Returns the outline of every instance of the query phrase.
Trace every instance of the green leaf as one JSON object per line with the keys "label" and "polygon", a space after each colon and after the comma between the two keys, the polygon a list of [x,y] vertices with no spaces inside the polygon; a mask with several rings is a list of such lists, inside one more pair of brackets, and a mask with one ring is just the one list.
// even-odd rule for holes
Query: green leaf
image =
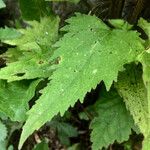
{"label": "green leaf", "polygon": [[4,28],[0,28],[0,40],[10,40],[15,39],[19,37],[21,37],[21,33],[15,29],[14,28],[10,28],[6,27]]}
{"label": "green leaf", "polygon": [[[150,52],[149,54],[150,50],[146,51],[145,51],[141,57],[140,60],[141,64],[142,62],[143,70],[143,79],[147,92],[147,96],[146,94],[147,98],[148,116],[147,116],[149,119],[150,115]],[[150,121],[148,118],[149,124],[149,128],[150,126]],[[150,129],[149,132],[146,132],[150,134]]]}
{"label": "green leaf", "polygon": [[144,52],[139,56],[139,61],[140,61],[143,67],[143,80],[145,84],[146,87],[147,85],[150,81],[150,50],[148,50]]}
{"label": "green leaf", "polygon": [[77,144],[74,144],[70,147],[67,148],[67,150],[81,150],[80,144],[79,143],[75,143]]}
{"label": "green leaf", "polygon": [[20,10],[21,8],[22,17],[26,20],[40,20],[40,18],[47,15],[47,12],[45,0],[19,0]]}
{"label": "green leaf", "polygon": [[70,124],[68,123],[62,122],[59,120],[51,120],[53,121],[49,121],[51,122],[47,124],[51,126],[49,127],[51,127],[57,130],[58,137],[61,143],[62,144],[67,146],[70,145],[70,141],[69,138],[73,137],[77,137],[78,136],[78,132],[77,129]]}
{"label": "green leaf", "polygon": [[7,150],[14,150],[14,149],[13,145],[10,145]]}
{"label": "green leaf", "polygon": [[0,111],[2,112],[9,117],[10,117],[11,120],[16,121],[25,121],[26,117],[26,110],[27,112],[29,108],[28,103],[28,101],[33,97],[35,93],[35,89],[38,84],[40,81],[41,80],[36,80],[32,82],[26,81],[15,82],[7,83],[6,81],[2,80],[0,80]]}
{"label": "green leaf", "polygon": [[[139,60],[142,64],[143,68],[143,79],[146,89],[146,94],[145,99],[147,99],[147,103],[145,104],[147,107],[147,117],[146,115],[147,119],[146,117],[147,121],[147,128],[145,128],[145,132],[143,132],[145,138],[144,139],[143,146],[143,150],[148,150],[150,143],[150,52],[149,54],[150,50],[148,50],[146,51],[140,55]],[[144,112],[144,111],[145,110],[141,111]]]}
{"label": "green leaf", "polygon": [[141,132],[145,135],[149,134],[148,133],[149,128],[148,109],[148,104],[146,90],[145,86],[142,79],[142,73],[141,66],[131,65],[130,65],[126,67],[126,71],[123,72],[119,74],[118,81],[115,85],[119,93],[123,98],[127,108],[130,112],[133,117],[135,124],[137,124]]}
{"label": "green leaf", "polygon": [[[11,63],[7,63],[6,65],[8,65],[5,67],[0,69],[0,79],[4,79],[8,80],[8,82],[20,80],[27,79],[33,79],[43,77],[49,77],[52,73],[54,71],[55,67],[51,65],[50,58],[52,52],[43,52],[42,54],[40,53],[33,53],[29,52],[29,54],[22,57],[20,57],[20,59],[16,61]],[[16,51],[16,49],[13,50]]]}
{"label": "green leaf", "polygon": [[139,26],[144,30],[148,37],[148,38],[145,43],[145,45],[146,49],[150,48],[150,23],[142,18],[140,18],[138,22],[138,26]]}
{"label": "green leaf", "polygon": [[5,2],[4,4],[3,0],[0,0],[0,9],[6,7]]}
{"label": "green leaf", "polygon": [[91,127],[90,128],[92,129],[91,138],[92,146],[92,150],[98,150],[103,148],[104,147],[108,148],[107,147],[115,142],[115,140],[120,143],[125,141],[128,140],[129,136],[131,133],[131,129],[134,125],[134,123],[133,119],[129,113],[126,109],[126,108],[121,97],[116,92],[112,90],[111,92],[103,94],[95,104],[96,111],[98,115],[98,116],[93,119],[91,123]]}
{"label": "green leaf", "polygon": [[42,143],[37,144],[35,148],[32,150],[49,150],[48,143],[47,143],[44,141],[40,142]]}
{"label": "green leaf", "polygon": [[138,22],[138,24],[145,32],[148,36],[150,39],[150,23],[144,19],[142,18],[140,18]]}
{"label": "green leaf", "polygon": [[59,62],[58,67],[51,77],[51,82],[47,86],[42,92],[42,95],[37,102],[28,113],[28,119],[24,125],[19,147],[20,148],[26,139],[35,129],[39,129],[43,124],[52,118],[52,117],[60,112],[62,115],[71,105],[72,107],[79,98],[82,103],[84,98],[85,94],[93,88],[96,88],[97,84],[103,80],[108,90],[111,86],[112,82],[117,80],[118,71],[122,70],[124,64],[128,63],[135,60],[137,56],[143,49],[140,38],[138,33],[134,31],[115,29],[111,29],[96,17],[87,15],[81,15],[79,14],[75,17],[73,17],[68,20],[69,25],[68,25],[62,29],[68,32],[55,46],[58,47],[51,59],[59,58]]}
{"label": "green leaf", "polygon": [[[91,105],[89,106],[85,108],[84,107],[84,111],[79,113],[78,115],[81,120],[89,120],[94,116],[96,115],[95,109],[94,105]],[[90,114],[90,115],[89,116],[89,114]]]}
{"label": "green leaf", "polygon": [[0,142],[2,142],[6,139],[7,135],[7,129],[5,125],[0,121]]}
{"label": "green leaf", "polygon": [[57,128],[59,135],[61,134],[63,136],[72,137],[76,137],[78,134],[77,129],[72,126],[71,124],[62,122],[57,124]]}
{"label": "green leaf", "polygon": [[6,63],[6,64],[18,61],[22,56],[23,55],[19,48],[15,47],[16,48],[8,48],[8,50],[4,53],[0,55],[0,58],[4,59]]}
{"label": "green leaf", "polygon": [[139,60],[142,64],[143,68],[143,79],[146,89],[147,93],[146,97],[147,95],[147,110],[148,108],[147,121],[148,123],[147,124],[148,128],[147,126],[147,130],[144,134],[143,132],[144,136],[143,147],[143,150],[149,150],[150,144],[150,118],[149,120],[150,116],[150,23],[147,21],[141,18],[138,22],[138,25],[144,30],[148,37],[148,38],[145,43],[145,48],[146,46],[147,51],[146,51],[139,56]]}
{"label": "green leaf", "polygon": [[40,45],[50,47],[58,38],[59,19],[60,18],[55,18],[45,17],[46,18],[42,18],[40,22],[34,21],[32,21],[28,22],[30,26],[25,29],[23,29],[17,30],[22,33],[23,36],[20,37],[16,39],[12,40],[8,40],[2,41],[8,44],[18,46],[21,50],[30,51],[36,50],[36,52],[39,52],[41,48],[40,49]]}
{"label": "green leaf", "polygon": [[143,150],[149,150],[150,146],[150,134],[149,136],[145,138],[142,144],[143,144],[142,149]]}
{"label": "green leaf", "polygon": [[53,52],[54,48],[52,48],[52,43],[53,43],[57,40],[58,36],[58,32],[59,20],[58,18],[52,18],[54,19],[48,18],[42,18],[41,22],[40,23],[35,21],[29,23],[32,25],[32,28],[30,27],[26,29],[21,29],[20,32],[24,35],[19,38],[14,40],[9,40],[5,41],[5,43],[18,46],[16,47],[18,48],[10,49],[4,54],[0,57],[7,59],[7,66],[1,69],[0,70],[0,79],[5,79],[9,81],[13,81],[25,79],[32,79],[40,77],[49,77],[51,74],[54,68],[51,63],[50,58]]}
{"label": "green leaf", "polygon": [[1,150],[7,150],[6,147],[6,141],[0,141],[0,146]]}
{"label": "green leaf", "polygon": [[129,24],[125,21],[120,19],[112,19],[109,21],[111,24],[112,25],[116,28],[123,29],[129,29],[129,30],[134,26]]}

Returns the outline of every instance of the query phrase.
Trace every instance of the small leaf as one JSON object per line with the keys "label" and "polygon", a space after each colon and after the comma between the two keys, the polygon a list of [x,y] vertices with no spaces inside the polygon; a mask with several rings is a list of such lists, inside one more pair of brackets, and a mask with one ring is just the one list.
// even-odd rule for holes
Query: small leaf
{"label": "small leaf", "polygon": [[42,143],[37,144],[35,148],[32,150],[49,150],[48,143],[47,143],[44,141],[40,142]]}
{"label": "small leaf", "polygon": [[63,122],[54,118],[53,120],[48,123],[48,127],[49,126],[57,130],[58,137],[61,143],[62,144],[66,146],[70,145],[70,139],[68,139],[72,137],[76,137],[78,136],[78,132],[77,129],[70,124],[65,122]]}
{"label": "small leaf", "polygon": [[129,30],[134,26],[129,24],[123,20],[119,19],[112,19],[109,21],[111,24],[112,25],[116,28],[121,29],[125,29]]}
{"label": "small leaf", "polygon": [[26,111],[29,109],[28,102],[33,97],[35,93],[35,89],[38,84],[40,81],[41,80],[36,80],[32,82],[27,81],[15,82],[7,83],[6,81],[2,80],[0,80],[0,111],[2,112],[9,117],[10,117],[11,120],[16,121],[25,121],[26,117]]}
{"label": "small leaf", "polygon": [[5,2],[4,4],[3,0],[0,0],[0,9],[6,7]]}
{"label": "small leaf", "polygon": [[118,80],[115,86],[123,99],[125,103],[127,108],[130,112],[133,117],[135,124],[137,124],[141,132],[145,135],[149,134],[148,133],[149,126],[148,117],[148,104],[146,92],[146,89],[142,79],[142,73],[141,66],[132,65],[128,65],[127,67],[126,65],[126,70],[123,72],[119,74]]}
{"label": "small leaf", "polygon": [[8,150],[6,149],[7,145],[6,147],[6,141],[0,141],[0,146],[1,150]]}
{"label": "small leaf", "polygon": [[150,47],[150,23],[142,18],[140,18],[138,22],[138,26],[139,26],[144,30],[148,37],[147,41],[146,39],[145,41],[145,45],[146,49],[149,49]]}
{"label": "small leaf", "polygon": [[5,125],[0,121],[0,142],[2,142],[6,139],[7,135],[7,129]]}
{"label": "small leaf", "polygon": [[75,143],[77,144],[73,144],[70,148],[69,146],[67,150],[81,150],[80,144],[79,143]]}
{"label": "small leaf", "polygon": [[3,67],[0,71],[0,79],[5,79],[9,81],[13,81],[25,79],[32,79],[42,77],[50,77],[55,67],[53,67],[50,58],[53,52],[54,48],[52,48],[52,44],[57,40],[58,36],[59,19],[57,18],[53,18],[46,17],[48,18],[42,18],[40,23],[36,21],[29,22],[32,27],[33,28],[29,27],[27,29],[23,29],[19,30],[23,35],[19,38],[12,40],[8,40],[4,41],[5,43],[17,46],[17,48],[11,49],[8,50],[5,54],[1,55],[2,58],[7,60],[6,67]]}
{"label": "small leaf", "polygon": [[41,22],[33,21],[28,22],[30,26],[25,29],[18,29],[19,32],[22,33],[23,36],[20,37],[16,39],[12,40],[8,40],[2,41],[8,44],[18,46],[21,50],[28,51],[33,51],[33,49],[37,51],[35,52],[39,52],[41,48],[40,49],[40,45],[50,47],[58,38],[59,19],[59,18],[44,17],[39,21]]}
{"label": "small leaf", "polygon": [[12,28],[4,27],[6,28],[0,28],[0,40],[10,40],[15,39],[21,37],[22,34],[18,31],[16,29]]}
{"label": "small leaf", "polygon": [[144,19],[142,18],[140,18],[138,22],[138,25],[145,31],[149,38],[150,38],[150,23]]}
{"label": "small leaf", "polygon": [[[143,146],[143,150],[149,150],[150,144],[150,118],[149,120],[150,116],[150,23],[147,21],[141,18],[138,22],[138,25],[144,30],[148,37],[148,38],[145,43],[146,51],[139,56],[139,60],[141,63],[143,67],[143,80],[146,88],[147,96],[146,94],[147,102],[147,126],[148,126],[145,130],[147,131],[143,132],[144,136]],[[144,112],[144,111],[145,110],[141,111]]]}
{"label": "small leaf", "polygon": [[91,136],[92,146],[92,150],[98,150],[103,148],[104,147],[108,148],[107,147],[115,142],[115,140],[120,143],[125,141],[128,140],[129,136],[131,133],[131,129],[134,125],[134,122],[131,116],[127,110],[126,109],[122,99],[116,92],[112,90],[111,92],[103,94],[98,101],[97,101],[95,105],[96,111],[98,114],[98,116],[93,119],[91,123],[91,127],[90,127],[92,130]]}
{"label": "small leaf", "polygon": [[4,53],[0,55],[0,58],[4,59],[7,64],[10,63],[18,61],[22,56],[22,52],[16,47],[14,48],[8,48],[8,50]]}
{"label": "small leaf", "polygon": [[69,146],[70,145],[70,141],[69,138],[73,137],[77,137],[78,135],[77,129],[75,128],[70,124],[62,122],[58,123],[57,121],[57,128],[58,136],[60,140],[60,142],[64,145]]}
{"label": "small leaf", "polygon": [[[43,52],[43,54],[39,53],[34,53],[30,52],[23,57],[23,56],[19,58],[20,59],[14,62],[8,63],[6,64],[7,66],[3,68],[0,69],[0,79],[4,79],[8,80],[8,82],[20,80],[27,79],[33,79],[43,77],[49,77],[52,73],[54,71],[55,67],[51,65],[50,57],[52,52],[51,51],[49,52]],[[10,51],[7,51],[8,56],[9,55],[8,52]],[[16,51],[16,49],[13,50]],[[12,53],[12,48],[11,51]],[[14,56],[16,56],[15,54]],[[12,61],[12,58],[11,59]]]}
{"label": "small leaf", "polygon": [[146,108],[141,111],[144,112],[145,112],[145,109],[147,108],[147,117],[146,115],[147,119],[147,128],[145,128],[145,132],[143,132],[144,136],[143,146],[143,150],[148,150],[148,149],[150,145],[150,118],[149,120],[150,116],[150,54],[148,49],[147,51],[146,51],[140,55],[139,60],[141,63],[143,67],[143,79],[145,86],[146,90],[146,94],[145,98],[147,99],[147,103],[145,104],[147,107]]}

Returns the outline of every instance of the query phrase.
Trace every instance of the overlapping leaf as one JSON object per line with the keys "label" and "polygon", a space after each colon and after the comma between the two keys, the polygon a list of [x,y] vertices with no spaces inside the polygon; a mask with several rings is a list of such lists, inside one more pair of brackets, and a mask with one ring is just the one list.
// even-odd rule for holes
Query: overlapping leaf
{"label": "overlapping leaf", "polygon": [[93,119],[91,123],[91,127],[92,131],[91,135],[92,149],[93,150],[99,150],[106,146],[106,148],[111,144],[113,144],[115,140],[120,143],[125,141],[128,140],[129,136],[131,133],[131,128],[135,127],[134,126],[134,122],[133,119],[130,114],[126,109],[125,104],[124,104],[122,99],[117,93],[115,90],[110,91],[112,92],[107,93],[105,92],[95,104],[96,111],[98,115],[98,116]]}
{"label": "overlapping leaf", "polygon": [[0,40],[10,40],[15,39],[19,37],[21,37],[21,33],[15,29],[14,28],[10,28],[6,27],[4,28],[0,28]]}
{"label": "overlapping leaf", "polygon": [[0,134],[1,134],[0,138],[0,142],[4,141],[6,139],[7,135],[7,129],[5,125],[0,121]]}
{"label": "overlapping leaf", "polygon": [[144,30],[148,37],[147,41],[146,39],[145,45],[146,51],[142,53],[139,57],[139,61],[142,63],[143,69],[143,79],[146,89],[147,106],[148,112],[147,116],[148,128],[146,133],[144,133],[145,138],[143,144],[143,150],[148,150],[150,145],[150,118],[149,120],[150,116],[150,23],[143,19],[140,19],[138,23],[139,26]]}
{"label": "overlapping leaf", "polygon": [[29,109],[28,102],[33,97],[35,93],[35,89],[38,84],[40,80],[36,80],[32,82],[30,81],[25,81],[15,82],[7,83],[6,81],[2,80],[0,80],[0,112],[3,112],[6,116],[10,117],[11,120],[16,121],[25,121],[26,117],[26,113],[28,110]]}
{"label": "overlapping leaf", "polygon": [[123,98],[128,110],[129,110],[133,117],[135,122],[139,127],[141,131],[144,135],[147,135],[148,133],[149,128],[148,113],[148,104],[146,92],[146,89],[143,82],[142,77],[142,71],[140,67],[135,65],[131,65],[126,67],[128,68],[123,72],[119,74],[118,81],[115,85],[118,90],[120,94]]}
{"label": "overlapping leaf", "polygon": [[37,144],[33,150],[49,150],[48,142],[47,144],[45,141],[41,141],[43,142]]}
{"label": "overlapping leaf", "polygon": [[57,130],[57,134],[59,139],[61,143],[62,144],[67,146],[70,145],[70,139],[68,138],[73,137],[77,137],[78,135],[77,129],[70,124],[65,122],[59,121],[61,120],[53,119],[55,120],[51,120],[48,124],[48,126],[49,126]]}
{"label": "overlapping leaf", "polygon": [[[143,150],[148,150],[150,143],[150,119],[149,120],[150,114],[150,75],[149,77],[150,73],[150,54],[148,50],[146,53],[146,51],[141,55],[140,59],[139,59],[142,64],[143,68],[143,79],[146,89],[146,94],[145,99],[147,99],[147,105],[146,103],[147,107],[147,128],[145,128],[146,132],[143,132],[143,133],[145,137],[143,144]],[[144,108],[141,113],[145,112]]]}
{"label": "overlapping leaf", "polygon": [[6,7],[5,2],[4,4],[3,0],[0,0],[0,9]]}
{"label": "overlapping leaf", "polygon": [[59,63],[58,68],[51,77],[51,81],[43,91],[41,97],[28,113],[29,116],[23,128],[23,132],[21,138],[19,148],[21,148],[22,144],[26,139],[34,130],[38,129],[46,122],[51,119],[55,115],[60,112],[62,114],[67,110],[69,106],[73,106],[78,99],[82,102],[85,94],[93,88],[95,88],[99,82],[103,80],[108,90],[113,82],[117,80],[118,71],[122,70],[124,64],[128,63],[135,60],[137,56],[143,49],[139,36],[137,32],[126,29],[111,29],[102,22],[97,18],[93,16],[86,15],[82,15],[78,14],[77,16],[72,18],[68,20],[69,25],[66,26],[63,30],[69,32],[54,46],[58,47],[54,54],[52,59],[59,57]]}
{"label": "overlapping leaf", "polygon": [[23,35],[24,36],[20,36],[22,37],[12,40],[5,40],[4,42],[11,45],[15,45],[19,47],[22,50],[29,51],[33,51],[33,49],[37,51],[37,53],[40,49],[40,45],[46,46],[48,47],[52,45],[52,43],[56,41],[58,37],[58,31],[59,23],[59,19],[57,18],[43,17],[40,22],[34,21],[32,21],[28,22],[30,26],[25,29],[21,29],[17,31],[20,31]]}
{"label": "overlapping leaf", "polygon": [[53,41],[54,43],[58,37],[58,33],[59,19],[57,18],[52,19],[50,18],[43,18],[40,23],[39,23],[35,21],[31,22],[32,28],[30,27],[26,29],[21,29],[20,32],[24,35],[17,39],[4,41],[9,44],[15,45],[18,47],[13,49],[9,49],[6,53],[1,56],[4,58],[6,58],[7,62],[7,66],[1,69],[0,70],[0,79],[7,79],[8,81],[12,81],[26,79],[32,79],[40,77],[49,77],[54,69],[51,65],[50,57],[53,51],[52,45]]}
{"label": "overlapping leaf", "polygon": [[3,52],[0,56],[0,58],[4,59],[6,63],[10,63],[18,61],[20,58],[21,57],[23,56],[22,50],[21,52],[20,49],[16,47],[14,48],[8,48],[8,49],[4,54]]}
{"label": "overlapping leaf", "polygon": [[144,30],[148,37],[148,38],[145,43],[145,45],[146,49],[150,48],[150,23],[142,18],[138,21],[138,25]]}
{"label": "overlapping leaf", "polygon": [[[47,52],[44,54],[45,53],[41,54],[35,53],[28,53],[30,54],[23,56],[25,57],[20,57],[20,59],[18,61],[10,63],[7,63],[7,67],[0,69],[0,79],[7,79],[9,82],[12,81],[20,80],[25,79],[31,79],[43,77],[49,77],[52,73],[54,71],[55,67],[51,66],[50,57],[51,56],[51,52]],[[15,48],[14,50],[16,50]]]}
{"label": "overlapping leaf", "polygon": [[149,38],[150,38],[150,23],[142,18],[140,18],[139,22],[138,20],[138,25],[143,29]]}

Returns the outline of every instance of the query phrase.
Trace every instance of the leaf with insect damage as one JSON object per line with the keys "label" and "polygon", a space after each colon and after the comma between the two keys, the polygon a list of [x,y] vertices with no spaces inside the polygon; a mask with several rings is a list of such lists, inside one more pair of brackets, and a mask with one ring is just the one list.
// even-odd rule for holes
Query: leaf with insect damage
{"label": "leaf with insect damage", "polygon": [[26,29],[22,29],[18,30],[22,33],[22,36],[16,39],[2,41],[4,42],[18,47],[9,49],[5,54],[4,53],[1,57],[7,60],[6,67],[0,69],[0,79],[4,79],[10,81],[8,82],[13,81],[25,79],[32,79],[42,77],[49,77],[52,73],[54,69],[51,62],[50,58],[54,50],[54,48],[52,48],[52,44],[57,40],[58,36],[59,19],[57,18],[52,18],[46,17],[48,18],[43,18],[42,17],[41,22],[33,21],[29,24],[33,27],[29,27]]}
{"label": "leaf with insect damage", "polygon": [[66,110],[71,106],[73,106],[79,98],[82,103],[86,93],[92,89],[96,88],[97,84],[103,80],[108,91],[113,82],[117,80],[118,71],[122,71],[124,64],[129,63],[136,60],[137,55],[143,51],[143,46],[137,32],[126,29],[112,29],[110,28],[100,20],[94,16],[85,15],[77,14],[77,16],[70,18],[67,22],[69,23],[61,30],[68,32],[55,45],[55,47],[58,47],[51,59],[61,58],[59,62],[58,67],[51,77],[50,76],[51,82],[47,86],[42,92],[42,95],[33,107],[29,110],[28,114],[28,118],[24,126],[20,141],[19,147],[20,149],[24,142],[31,133],[35,130],[39,129],[43,124],[49,120],[54,116],[60,112],[63,115]]}

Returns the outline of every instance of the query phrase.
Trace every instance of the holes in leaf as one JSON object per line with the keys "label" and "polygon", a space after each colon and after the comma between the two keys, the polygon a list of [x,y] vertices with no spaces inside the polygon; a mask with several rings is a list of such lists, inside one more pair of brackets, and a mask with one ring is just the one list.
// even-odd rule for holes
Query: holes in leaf
{"label": "holes in leaf", "polygon": [[62,58],[60,57],[58,57],[58,58],[54,60],[55,65],[56,64],[59,64]]}
{"label": "holes in leaf", "polygon": [[50,65],[55,64],[59,64],[61,62],[62,58],[63,57],[57,57],[57,58],[49,62]]}
{"label": "holes in leaf", "polygon": [[25,73],[19,73],[15,74],[15,76],[21,77],[25,75]]}
{"label": "holes in leaf", "polygon": [[45,62],[41,60],[37,63],[39,64],[43,64]]}

